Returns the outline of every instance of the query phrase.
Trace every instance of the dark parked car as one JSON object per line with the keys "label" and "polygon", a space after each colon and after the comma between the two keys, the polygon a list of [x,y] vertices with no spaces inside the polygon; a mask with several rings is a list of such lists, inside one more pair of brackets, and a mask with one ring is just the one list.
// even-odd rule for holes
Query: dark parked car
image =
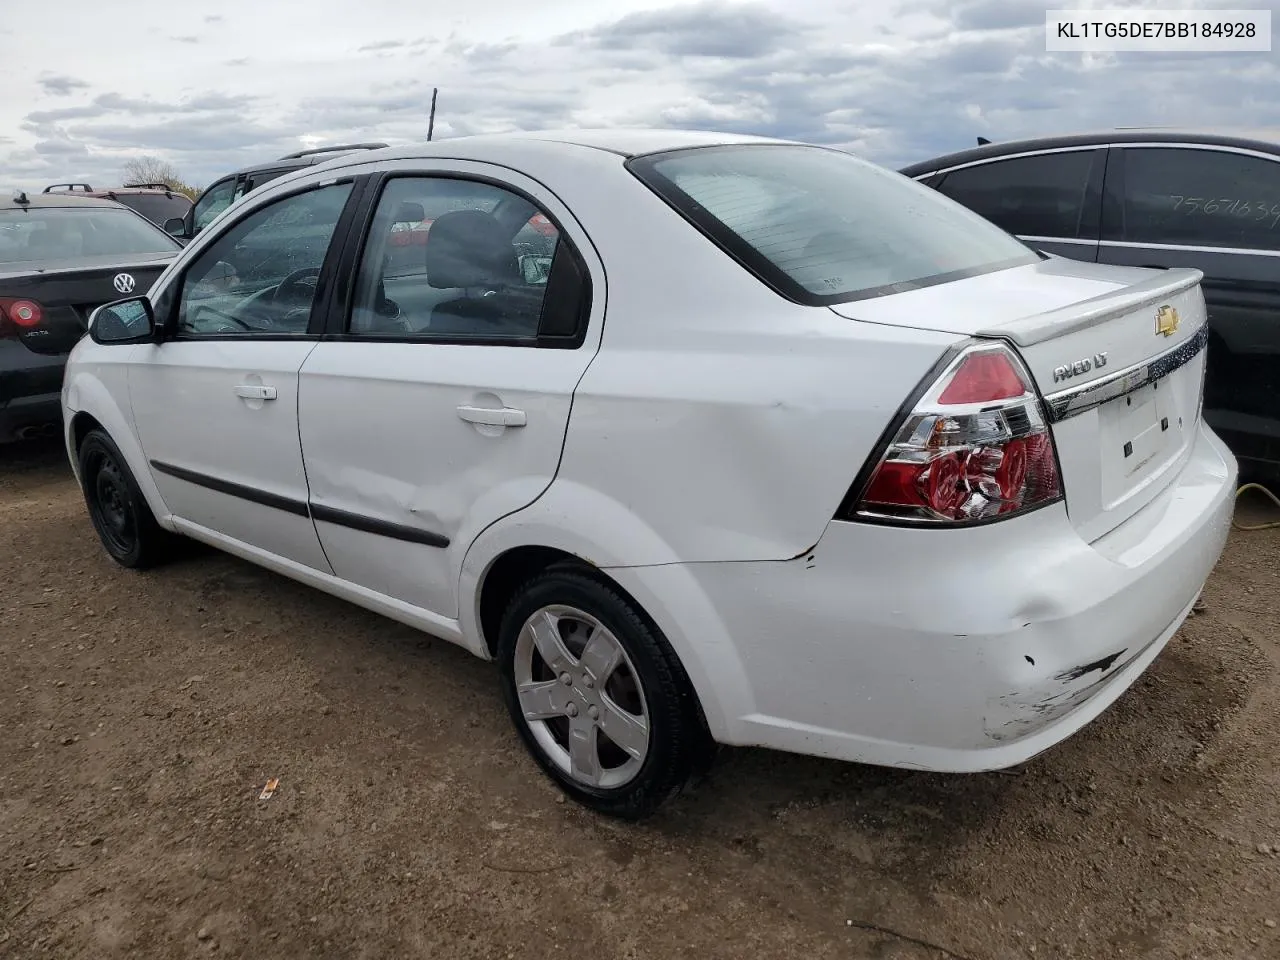
{"label": "dark parked car", "polygon": [[158,225],[163,225],[168,219],[185,217],[192,205],[190,198],[164,183],[148,183],[132,184],[121,187],[95,188],[85,183],[67,183],[45,186],[43,193],[68,193],[78,196],[113,200],[134,210]]}
{"label": "dark parked car", "polygon": [[239,197],[280,176],[308,166],[314,165],[352,151],[379,149],[389,145],[379,142],[366,142],[331,146],[295,152],[278,159],[244,168],[216,181],[201,193],[190,210],[180,219],[175,219],[164,223],[165,229],[180,240],[189,241],[220,213]]}
{"label": "dark parked car", "polygon": [[935,188],[1045,252],[1085,261],[1166,268],[1191,266],[1201,269],[1211,328],[1205,389],[1205,417],[1238,456],[1242,470],[1273,479],[1280,476],[1280,135],[1272,137],[1151,129],[1121,130],[983,145],[906,167],[900,171]]}
{"label": "dark parked car", "polygon": [[56,431],[61,417],[60,393],[66,356],[84,333],[89,312],[101,304],[146,291],[182,246],[143,216],[111,200],[53,192],[29,196],[19,190],[11,200],[0,200],[0,443]]}

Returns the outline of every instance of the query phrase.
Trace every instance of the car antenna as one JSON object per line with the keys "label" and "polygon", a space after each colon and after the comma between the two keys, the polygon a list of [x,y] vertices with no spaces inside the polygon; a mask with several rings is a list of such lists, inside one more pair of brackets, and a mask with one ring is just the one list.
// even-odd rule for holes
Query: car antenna
{"label": "car antenna", "polygon": [[986,145],[990,144],[992,140],[978,135],[977,139],[977,143],[979,146]]}

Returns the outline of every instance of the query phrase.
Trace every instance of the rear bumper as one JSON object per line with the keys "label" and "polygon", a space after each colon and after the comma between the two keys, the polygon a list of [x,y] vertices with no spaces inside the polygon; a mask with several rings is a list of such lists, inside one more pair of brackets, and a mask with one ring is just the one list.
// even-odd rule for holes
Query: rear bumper
{"label": "rear bumper", "polygon": [[6,403],[0,403],[0,443],[7,443],[22,439],[30,431],[37,431],[40,435],[55,436],[59,434],[62,412],[59,392],[14,398]]}
{"label": "rear bumper", "polygon": [[[1208,428],[1199,429],[1191,458],[1176,481],[1134,517],[1092,544],[1079,538],[1062,503],[1007,522],[965,530],[922,530],[833,522],[812,552],[791,562],[682,564],[715,614],[680,640],[696,649],[709,713],[723,719],[716,734],[721,740],[860,762],[952,772],[998,769],[1020,763],[1070,736],[1107,708],[1150,664],[1184,620],[1220,555],[1231,526],[1237,467],[1226,447]],[[659,596],[676,582],[671,569],[616,571],[646,596]]]}

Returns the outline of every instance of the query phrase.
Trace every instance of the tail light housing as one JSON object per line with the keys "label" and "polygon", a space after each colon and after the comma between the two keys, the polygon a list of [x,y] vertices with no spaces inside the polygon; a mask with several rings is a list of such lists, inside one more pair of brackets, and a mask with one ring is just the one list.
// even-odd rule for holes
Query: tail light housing
{"label": "tail light housing", "polygon": [[29,299],[16,299],[0,298],[0,328],[7,326],[16,327],[19,332],[34,329],[40,325],[43,319],[43,310],[39,302]]}
{"label": "tail light housing", "polygon": [[922,525],[955,526],[1005,519],[1061,499],[1063,495],[1057,452],[1039,396],[1022,359],[1002,342],[975,342],[960,350],[920,392],[919,398],[891,429],[887,441],[841,510],[841,519],[893,521]]}

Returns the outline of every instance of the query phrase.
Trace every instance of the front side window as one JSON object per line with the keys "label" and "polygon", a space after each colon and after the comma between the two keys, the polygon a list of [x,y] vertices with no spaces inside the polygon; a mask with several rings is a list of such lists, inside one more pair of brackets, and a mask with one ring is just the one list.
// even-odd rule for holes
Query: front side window
{"label": "front side window", "polygon": [[344,183],[314,189],[275,201],[234,223],[201,252],[184,273],[178,307],[178,333],[186,335],[216,334],[297,335],[307,330],[320,272],[352,184]]}
{"label": "front side window", "polygon": [[829,304],[875,296],[1038,261],[1037,255],[1011,236],[941,194],[896,173],[836,150],[798,145],[737,145],[672,151],[629,161],[632,171],[724,249],[785,296],[800,303]]}
{"label": "front side window", "polygon": [[1091,149],[1028,156],[990,162],[953,171],[945,175],[937,189],[1015,235],[1071,239],[1079,237],[1085,210],[1087,190],[1094,154]]}
{"label": "front side window", "polygon": [[231,178],[211,186],[196,202],[193,217],[193,226],[194,232],[199,232],[219,214],[229,206],[234,198],[235,179]]}
{"label": "front side window", "polygon": [[1184,148],[1126,148],[1122,152],[1125,189],[1120,224],[1106,223],[1104,239],[1130,242],[1272,250],[1280,250],[1280,162],[1233,152]]}
{"label": "front side window", "polygon": [[75,259],[84,257],[125,256],[154,253],[169,253],[180,249],[180,245],[157,227],[128,210],[117,208],[87,207],[21,208],[0,211],[0,263],[10,262]]}
{"label": "front side window", "polygon": [[390,180],[381,194],[364,249],[356,283],[349,333],[356,335],[422,339],[483,339],[536,338],[551,268],[561,244],[558,229],[532,202],[508,190],[488,183],[439,177],[401,177]]}

